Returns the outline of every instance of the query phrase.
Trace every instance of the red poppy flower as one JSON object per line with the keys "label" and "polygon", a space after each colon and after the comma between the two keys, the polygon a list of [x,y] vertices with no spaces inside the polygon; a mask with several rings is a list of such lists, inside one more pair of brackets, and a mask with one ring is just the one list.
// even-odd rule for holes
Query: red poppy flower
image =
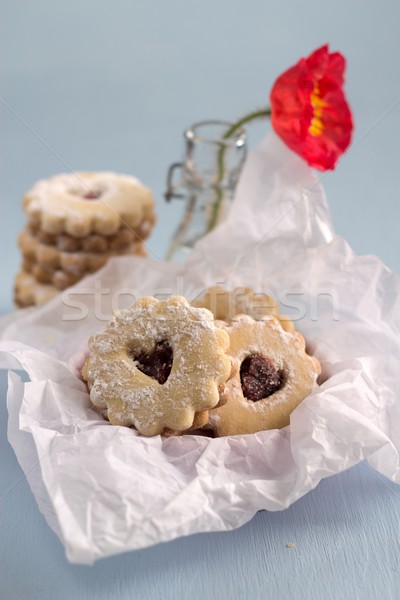
{"label": "red poppy flower", "polygon": [[339,53],[329,53],[327,44],[314,52],[306,59],[302,58],[298,63],[279,76],[272,88],[270,97],[271,103],[271,117],[272,125],[276,132],[289,147],[307,161],[309,165],[320,170],[334,169],[337,161],[350,144],[353,127],[352,115],[343,90],[345,63],[344,57]]}

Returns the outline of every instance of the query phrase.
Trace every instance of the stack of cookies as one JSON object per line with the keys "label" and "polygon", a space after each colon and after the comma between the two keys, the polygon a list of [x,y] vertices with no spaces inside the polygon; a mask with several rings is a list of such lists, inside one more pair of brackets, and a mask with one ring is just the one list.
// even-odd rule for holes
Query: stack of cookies
{"label": "stack of cookies", "polygon": [[28,222],[18,239],[23,258],[22,267],[15,280],[15,303],[21,307],[40,304],[49,300],[61,291],[76,283],[86,275],[100,269],[111,257],[126,254],[140,256],[147,256],[144,240],[150,235],[155,222],[154,203],[151,191],[133,177],[107,172],[89,173],[85,172],[59,175],[36,183],[22,200]]}

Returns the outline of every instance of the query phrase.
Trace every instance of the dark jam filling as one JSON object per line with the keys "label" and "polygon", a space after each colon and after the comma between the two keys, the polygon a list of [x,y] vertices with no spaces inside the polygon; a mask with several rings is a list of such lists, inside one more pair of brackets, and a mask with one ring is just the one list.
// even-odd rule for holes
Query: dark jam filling
{"label": "dark jam filling", "polygon": [[88,192],[83,195],[83,198],[87,200],[95,200],[99,198],[102,194],[100,191],[90,190]]}
{"label": "dark jam filling", "polygon": [[273,363],[270,359],[260,354],[254,354],[246,358],[242,363],[240,369],[240,378],[243,393],[246,399],[256,402],[270,396],[280,388],[283,382],[282,372],[278,372]]}
{"label": "dark jam filling", "polygon": [[[198,435],[204,437],[214,438],[216,437],[215,433],[211,428],[203,427],[203,428],[195,430],[190,430],[187,434],[190,435]],[[183,434],[186,434],[184,431]]]}
{"label": "dark jam filling", "polygon": [[171,372],[173,360],[173,352],[171,347],[168,342],[164,340],[156,343],[154,350],[150,354],[141,353],[138,355],[133,355],[133,358],[137,364],[137,368],[146,375],[158,381],[158,383],[163,384],[166,382]]}

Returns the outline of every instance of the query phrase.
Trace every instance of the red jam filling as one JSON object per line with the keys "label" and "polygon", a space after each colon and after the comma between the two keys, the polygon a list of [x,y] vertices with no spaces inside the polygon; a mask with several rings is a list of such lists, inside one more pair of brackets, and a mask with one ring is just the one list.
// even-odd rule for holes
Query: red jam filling
{"label": "red jam filling", "polygon": [[156,343],[154,350],[148,354],[142,353],[133,356],[139,370],[150,377],[158,381],[158,383],[163,384],[166,382],[171,372],[173,360],[173,352],[171,347],[167,341],[165,340]]}
{"label": "red jam filling", "polygon": [[283,382],[282,374],[278,372],[273,363],[270,359],[260,354],[254,354],[247,357],[242,363],[240,369],[240,378],[243,393],[246,399],[256,402],[270,396],[280,388]]}
{"label": "red jam filling", "polygon": [[84,197],[83,198],[87,200],[95,200],[99,198],[102,194],[100,191],[90,190],[82,196]]}

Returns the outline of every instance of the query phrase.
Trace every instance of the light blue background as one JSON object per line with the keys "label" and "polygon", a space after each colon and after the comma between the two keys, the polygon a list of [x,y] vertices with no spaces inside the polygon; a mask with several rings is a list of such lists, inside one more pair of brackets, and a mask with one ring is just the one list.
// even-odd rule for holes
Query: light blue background
{"label": "light blue background", "polygon": [[[279,73],[326,41],[346,55],[348,62],[346,90],[355,115],[356,131],[352,149],[324,180],[335,226],[359,254],[377,253],[389,267],[399,271],[400,91],[400,10],[397,1],[337,0],[333,2],[240,0],[99,1],[14,1],[2,6],[0,29],[1,50],[0,135],[0,193],[3,216],[0,222],[0,244],[2,271],[0,311],[11,310],[12,280],[20,262],[15,239],[25,222],[20,203],[21,196],[37,179],[68,170],[107,169],[135,174],[154,190],[160,220],[150,244],[154,258],[162,256],[181,209],[179,203],[168,207],[162,200],[167,166],[182,156],[182,130],[193,121],[209,118],[231,119],[266,104],[271,85]],[[400,594],[399,536],[400,490],[363,465],[328,480],[286,512],[277,514],[260,513],[250,524],[231,534],[201,535],[102,562],[93,569],[67,565],[60,545],[42,519],[24,478],[0,502],[0,600],[90,598],[305,598],[398,598]],[[22,476],[6,438],[3,380],[1,403],[0,499]],[[264,123],[249,129],[251,146],[260,139],[268,125]],[[287,542],[295,542],[296,548],[286,549]]]}

